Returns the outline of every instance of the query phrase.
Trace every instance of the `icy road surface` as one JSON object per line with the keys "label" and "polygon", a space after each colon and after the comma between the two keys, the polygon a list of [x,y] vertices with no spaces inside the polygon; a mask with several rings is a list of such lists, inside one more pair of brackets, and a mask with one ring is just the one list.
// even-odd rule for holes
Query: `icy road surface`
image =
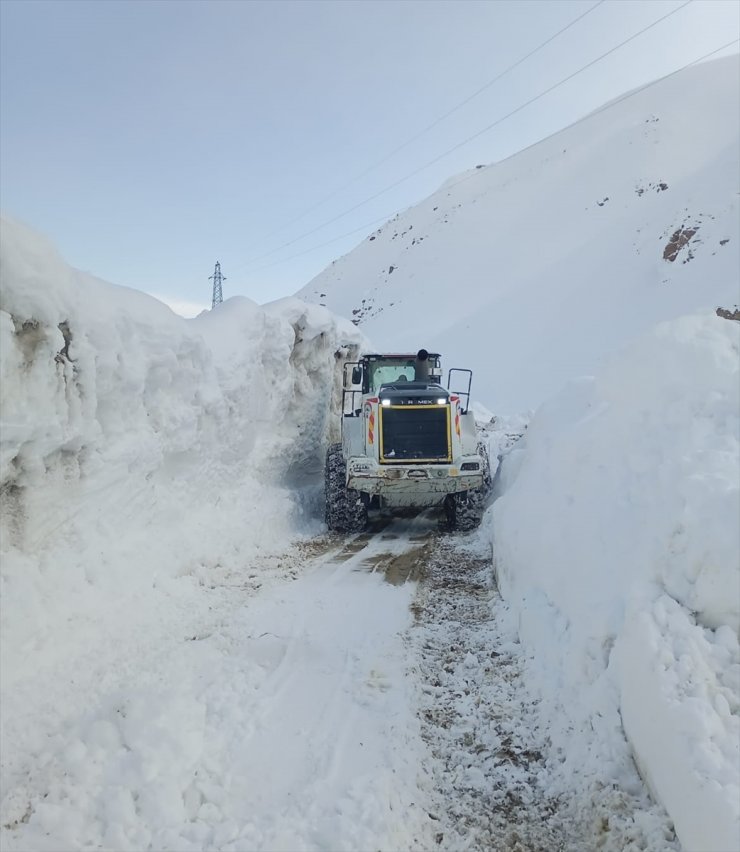
{"label": "icy road surface", "polygon": [[528,726],[528,694],[522,681],[518,646],[491,580],[489,555],[464,546],[472,538],[442,535],[434,512],[413,517],[379,520],[369,533],[345,539],[328,536],[313,541],[271,566],[254,566],[243,575],[221,577],[227,598],[214,586],[213,622],[145,654],[75,718],[67,719],[16,774],[16,818],[4,826],[3,850],[66,850],[96,848],[115,850],[498,850],[510,852],[610,849],[677,849],[664,816],[640,792],[615,790],[585,803],[554,794],[543,750],[546,733]]}

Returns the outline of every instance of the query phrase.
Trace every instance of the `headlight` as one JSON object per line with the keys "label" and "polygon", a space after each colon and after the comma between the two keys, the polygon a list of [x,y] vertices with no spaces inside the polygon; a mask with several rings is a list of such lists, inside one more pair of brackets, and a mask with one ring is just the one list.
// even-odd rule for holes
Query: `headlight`
{"label": "headlight", "polygon": [[391,402],[391,400],[389,399],[383,399],[382,398],[381,403],[383,406],[390,406]]}
{"label": "headlight", "polygon": [[438,405],[444,405],[447,403],[447,399],[445,398],[438,398],[436,401]]}

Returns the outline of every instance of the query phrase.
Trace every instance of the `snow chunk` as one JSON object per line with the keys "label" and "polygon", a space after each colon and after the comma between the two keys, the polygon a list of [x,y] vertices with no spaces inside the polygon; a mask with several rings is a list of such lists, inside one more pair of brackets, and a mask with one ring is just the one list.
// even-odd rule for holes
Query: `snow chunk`
{"label": "snow chunk", "polygon": [[737,775],[740,764],[740,648],[735,634],[725,626],[715,634],[698,626],[684,608],[664,594],[646,611],[636,607],[629,615],[615,649],[621,699],[621,711],[625,730],[635,750],[637,762],[645,779],[661,798],[672,817],[685,848],[693,850],[735,849],[740,839],[740,783]]}

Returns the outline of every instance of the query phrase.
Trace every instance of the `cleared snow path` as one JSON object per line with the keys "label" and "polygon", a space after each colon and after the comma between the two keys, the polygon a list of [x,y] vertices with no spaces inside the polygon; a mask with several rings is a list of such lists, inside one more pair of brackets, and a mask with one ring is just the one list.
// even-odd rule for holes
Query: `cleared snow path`
{"label": "cleared snow path", "polygon": [[649,801],[635,772],[635,789],[625,791],[609,779],[587,802],[557,789],[557,766],[548,764],[547,733],[534,725],[523,657],[509,613],[492,584],[489,554],[473,549],[484,537],[444,535],[433,512],[379,522],[369,533],[344,540],[327,535],[299,547],[275,563],[267,561],[213,580],[213,618],[188,636],[180,633],[144,649],[97,691],[83,692],[75,713],[68,711],[14,770],[12,789],[4,790],[3,851],[38,850],[224,850],[228,852],[326,850],[491,850],[509,852],[620,850],[659,852],[678,849],[665,814]]}

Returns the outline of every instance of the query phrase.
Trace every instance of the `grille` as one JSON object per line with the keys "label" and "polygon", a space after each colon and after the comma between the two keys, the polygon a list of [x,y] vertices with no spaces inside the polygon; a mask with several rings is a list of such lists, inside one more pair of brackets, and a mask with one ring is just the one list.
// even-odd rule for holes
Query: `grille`
{"label": "grille", "polygon": [[393,463],[413,461],[446,462],[451,460],[450,447],[449,406],[417,406],[389,407],[385,406],[380,408],[381,426],[381,443],[380,462],[385,463]]}

